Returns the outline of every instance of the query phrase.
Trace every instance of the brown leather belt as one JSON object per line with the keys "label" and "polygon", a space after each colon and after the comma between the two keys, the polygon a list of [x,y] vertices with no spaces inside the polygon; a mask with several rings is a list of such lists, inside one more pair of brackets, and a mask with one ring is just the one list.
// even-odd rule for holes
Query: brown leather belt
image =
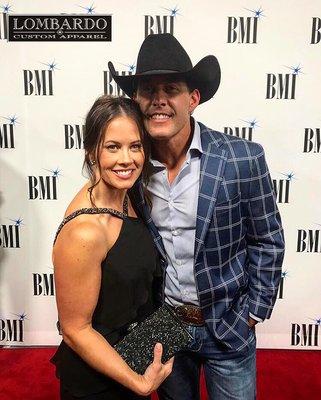
{"label": "brown leather belt", "polygon": [[177,317],[183,322],[189,325],[199,326],[203,326],[205,323],[201,310],[201,308],[195,305],[183,305],[181,306],[171,306]]}

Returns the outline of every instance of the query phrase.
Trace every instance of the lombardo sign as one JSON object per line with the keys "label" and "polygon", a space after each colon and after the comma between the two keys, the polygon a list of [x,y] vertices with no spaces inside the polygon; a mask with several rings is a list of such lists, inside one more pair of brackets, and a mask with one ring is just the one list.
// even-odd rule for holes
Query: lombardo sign
{"label": "lombardo sign", "polygon": [[8,19],[9,23],[9,41],[111,41],[112,23],[112,19],[111,15],[101,16],[95,16],[73,15],[69,16],[63,15],[9,15]]}

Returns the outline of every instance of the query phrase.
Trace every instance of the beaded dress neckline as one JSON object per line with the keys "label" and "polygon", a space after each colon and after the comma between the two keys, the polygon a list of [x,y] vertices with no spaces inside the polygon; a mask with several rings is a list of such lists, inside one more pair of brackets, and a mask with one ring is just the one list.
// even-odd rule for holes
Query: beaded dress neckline
{"label": "beaded dress neckline", "polygon": [[116,217],[123,219],[132,218],[130,217],[124,213],[117,210],[115,210],[111,208],[82,208],[73,212],[69,215],[63,219],[57,230],[54,241],[55,244],[57,237],[64,225],[74,218],[82,214],[98,214],[105,213],[110,214]]}

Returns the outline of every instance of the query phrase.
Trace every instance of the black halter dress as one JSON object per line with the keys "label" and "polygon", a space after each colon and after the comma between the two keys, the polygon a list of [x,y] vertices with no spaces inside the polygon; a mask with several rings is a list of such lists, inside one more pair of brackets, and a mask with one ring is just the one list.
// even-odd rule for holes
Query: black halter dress
{"label": "black halter dress", "polygon": [[[147,228],[141,219],[130,217],[111,209],[97,208],[87,208],[76,211],[63,220],[57,231],[56,238],[64,225],[72,219],[82,214],[90,214],[107,213],[124,220],[118,238],[101,264],[101,286],[98,301],[92,319],[92,326],[112,345],[118,342],[127,333],[129,325],[137,321],[143,320],[148,315],[153,312],[156,306],[156,297],[161,280],[161,276],[158,255],[151,236]],[[92,368],[75,353],[63,340],[51,361],[56,365],[56,372],[61,384],[61,399],[81,398],[86,399],[115,399],[123,400],[141,398],[115,381],[103,375]]]}

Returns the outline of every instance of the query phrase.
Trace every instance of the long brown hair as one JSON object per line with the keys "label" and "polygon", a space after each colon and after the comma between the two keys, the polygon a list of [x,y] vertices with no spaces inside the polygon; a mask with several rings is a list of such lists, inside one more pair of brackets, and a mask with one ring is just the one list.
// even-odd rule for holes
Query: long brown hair
{"label": "long brown hair", "polygon": [[91,160],[94,159],[96,168],[98,168],[101,176],[101,166],[99,162],[99,155],[104,138],[104,134],[109,123],[115,118],[121,116],[126,116],[134,120],[138,128],[145,155],[145,159],[142,172],[142,177],[145,184],[148,182],[148,169],[150,150],[150,141],[144,126],[142,114],[137,103],[131,99],[123,97],[115,97],[104,95],[96,100],[87,115],[85,123],[84,140],[85,157],[83,165],[83,169],[87,172],[91,185],[88,190],[90,197],[90,201],[95,208],[95,205],[92,196],[92,192],[95,186],[99,183],[101,178],[96,180]]}

